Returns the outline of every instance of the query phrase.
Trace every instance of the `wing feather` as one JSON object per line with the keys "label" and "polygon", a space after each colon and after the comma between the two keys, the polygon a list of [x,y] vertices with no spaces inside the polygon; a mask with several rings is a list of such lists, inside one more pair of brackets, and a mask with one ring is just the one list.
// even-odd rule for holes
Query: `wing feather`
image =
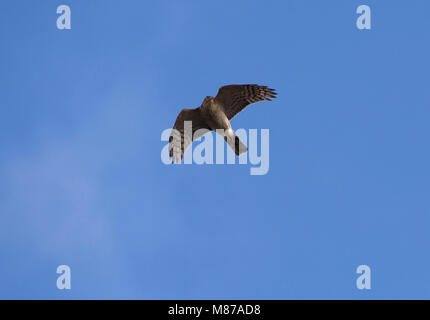
{"label": "wing feather", "polygon": [[[200,114],[200,107],[195,109],[183,109],[179,114],[176,120],[171,134],[169,138],[169,153],[172,163],[179,162],[183,159],[184,152],[191,143],[202,136],[210,130],[205,121]],[[208,131],[202,130],[198,129],[205,129]],[[189,129],[186,127],[189,126]]]}
{"label": "wing feather", "polygon": [[254,84],[247,84],[245,85],[229,85],[221,87],[218,92],[215,98],[215,102],[223,107],[224,111],[228,118],[230,120],[247,106],[254,103],[261,101],[271,101],[271,99],[276,98],[277,93],[272,89],[266,86],[261,86]]}

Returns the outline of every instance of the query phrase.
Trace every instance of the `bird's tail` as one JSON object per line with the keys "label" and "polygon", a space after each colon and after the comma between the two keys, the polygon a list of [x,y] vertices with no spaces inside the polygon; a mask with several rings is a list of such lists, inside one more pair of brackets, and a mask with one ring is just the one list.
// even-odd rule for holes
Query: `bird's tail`
{"label": "bird's tail", "polygon": [[233,132],[233,135],[225,136],[225,139],[227,143],[234,151],[237,156],[248,151],[248,149]]}

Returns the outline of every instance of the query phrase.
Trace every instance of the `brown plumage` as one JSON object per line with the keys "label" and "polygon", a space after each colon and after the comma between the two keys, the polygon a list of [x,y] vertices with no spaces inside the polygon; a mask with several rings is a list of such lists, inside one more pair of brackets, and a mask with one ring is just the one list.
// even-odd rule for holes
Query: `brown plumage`
{"label": "brown plumage", "polygon": [[[177,118],[169,140],[169,151],[172,162],[179,162],[183,159],[183,155],[188,146],[195,140],[199,138],[209,131],[220,129],[224,130],[224,138],[237,155],[247,151],[246,147],[234,133],[230,124],[230,120],[247,106],[260,101],[269,101],[277,95],[274,89],[254,84],[248,84],[244,85],[228,85],[220,88],[215,98],[209,96],[205,98],[201,106],[195,109],[183,109],[180,113]],[[187,129],[187,125],[192,125],[192,130]]]}

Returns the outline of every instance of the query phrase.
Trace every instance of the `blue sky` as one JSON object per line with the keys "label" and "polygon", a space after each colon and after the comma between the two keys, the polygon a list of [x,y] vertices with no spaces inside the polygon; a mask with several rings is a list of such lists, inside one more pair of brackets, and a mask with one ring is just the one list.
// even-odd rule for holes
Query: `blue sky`
{"label": "blue sky", "polygon": [[[0,299],[323,299],[430,298],[430,258],[428,252],[430,215],[429,124],[430,91],[428,85],[430,46],[428,39],[430,2],[422,1],[309,1],[130,1],[0,1]],[[250,176],[249,165],[196,165],[166,166],[160,160],[162,130],[171,127],[182,107],[198,107],[206,95],[215,95],[220,86],[233,83],[258,83],[276,88],[280,96],[275,102],[253,105],[232,121],[233,128],[270,128],[270,170],[266,176]],[[361,31],[356,28],[356,8],[363,3],[372,8],[372,30]],[[60,291],[56,286],[56,267],[63,264],[71,266],[73,289]],[[357,290],[355,269],[363,263],[372,269],[372,290]],[[57,5],[69,4],[72,14],[72,30],[56,29]]]}

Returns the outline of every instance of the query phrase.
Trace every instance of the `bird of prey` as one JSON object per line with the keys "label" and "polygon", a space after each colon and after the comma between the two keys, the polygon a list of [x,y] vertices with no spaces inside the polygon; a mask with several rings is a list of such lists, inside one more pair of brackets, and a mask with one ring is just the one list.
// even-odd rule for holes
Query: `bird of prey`
{"label": "bird of prey", "polygon": [[[276,98],[277,94],[274,89],[254,84],[247,84],[243,85],[232,85],[222,86],[219,90],[215,98],[210,96],[206,96],[200,107],[193,109],[184,108],[179,114],[176,120],[171,134],[169,138],[169,155],[173,163],[182,161],[185,150],[195,140],[200,138],[206,133],[210,131],[222,132],[225,140],[234,151],[237,156],[247,151],[247,147],[242,143],[231,128],[230,121],[233,117],[249,105],[261,101],[271,101],[271,98]],[[186,130],[188,124],[192,124],[190,130]]]}

